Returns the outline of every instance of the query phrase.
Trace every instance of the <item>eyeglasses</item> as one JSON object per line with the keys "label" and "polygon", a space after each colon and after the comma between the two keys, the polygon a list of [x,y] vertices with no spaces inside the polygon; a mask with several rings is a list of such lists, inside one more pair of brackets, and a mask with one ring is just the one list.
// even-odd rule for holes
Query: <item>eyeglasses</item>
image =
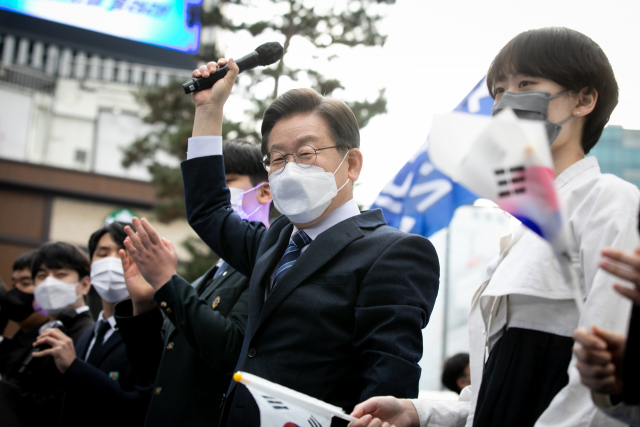
{"label": "eyeglasses", "polygon": [[285,168],[288,156],[293,156],[294,161],[301,167],[307,168],[312,166],[315,164],[317,157],[317,152],[320,151],[335,148],[342,148],[343,146],[339,145],[317,149],[309,145],[301,145],[296,148],[293,153],[285,154],[275,151],[268,152],[263,158],[262,162],[265,169],[269,174],[278,174]]}

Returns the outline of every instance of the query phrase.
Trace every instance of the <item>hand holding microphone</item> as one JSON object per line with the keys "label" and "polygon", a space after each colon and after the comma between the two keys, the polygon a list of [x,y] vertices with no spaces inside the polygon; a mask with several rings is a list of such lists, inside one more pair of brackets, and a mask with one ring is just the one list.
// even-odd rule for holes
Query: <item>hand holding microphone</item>
{"label": "hand holding microphone", "polygon": [[[282,58],[283,54],[283,47],[277,42],[269,42],[260,46],[254,51],[235,61],[239,69],[238,73],[255,68],[258,66],[265,66],[273,64]],[[225,77],[229,69],[227,65],[220,66],[211,74],[207,76],[195,77],[191,80],[183,84],[183,88],[186,94],[197,92],[210,88],[219,80]]]}
{"label": "hand holding microphone", "polygon": [[283,51],[281,46],[277,43],[268,43],[261,46],[253,52],[237,61],[231,60],[219,59],[217,63],[210,62],[194,71],[192,75],[193,79],[182,86],[191,91],[191,85],[195,89],[191,92],[196,109],[192,137],[222,135],[223,107],[229,96],[237,76],[241,71],[252,68],[262,64],[267,65],[280,59]]}

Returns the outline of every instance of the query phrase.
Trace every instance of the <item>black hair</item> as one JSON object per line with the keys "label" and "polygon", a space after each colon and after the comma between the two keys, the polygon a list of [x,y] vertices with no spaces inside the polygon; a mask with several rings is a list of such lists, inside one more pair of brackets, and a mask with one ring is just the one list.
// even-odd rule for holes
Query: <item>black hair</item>
{"label": "black hair", "polygon": [[13,264],[12,271],[21,270],[27,268],[31,271],[32,264],[38,250],[32,250],[22,254],[15,259]]}
{"label": "black hair", "polygon": [[444,386],[453,391],[459,394],[461,390],[457,383],[457,380],[464,375],[464,370],[467,365],[469,365],[469,353],[458,353],[448,358],[444,363],[441,381]]}
{"label": "black hair", "polygon": [[590,92],[597,90],[598,97],[595,107],[591,113],[587,115],[581,143],[586,155],[598,141],[606,124],[618,102],[619,91],[613,70],[606,56],[598,44],[582,33],[563,27],[551,27],[532,30],[521,33],[507,43],[494,59],[487,74],[487,85],[491,96],[495,98],[494,87],[495,83],[505,78],[507,73],[517,73],[529,76],[549,79],[569,90],[579,93],[584,87]]}
{"label": "black hair", "polygon": [[223,154],[225,174],[231,174],[246,175],[250,177],[252,185],[256,186],[261,183],[268,181],[268,174],[262,163],[262,155],[259,147],[255,144],[242,140],[229,140],[223,142]]}
{"label": "black hair", "polygon": [[110,224],[99,229],[90,236],[88,244],[89,258],[91,261],[99,241],[107,232],[116,244],[124,248],[124,241],[127,236],[124,230],[124,226],[129,226],[135,233],[135,229],[131,223],[115,221]]}
{"label": "black hair", "polygon": [[43,245],[37,250],[31,266],[31,273],[34,280],[42,265],[49,269],[64,268],[68,268],[76,271],[80,279],[90,274],[90,261],[86,254],[75,245],[64,242],[50,242]]}
{"label": "black hair", "polygon": [[262,136],[262,153],[267,154],[270,134],[273,128],[279,120],[298,114],[317,114],[325,120],[329,131],[340,151],[344,153],[345,149],[359,148],[360,140],[359,127],[355,115],[346,103],[337,99],[323,96],[312,89],[304,88],[290,90],[279,96],[265,111],[261,128]]}

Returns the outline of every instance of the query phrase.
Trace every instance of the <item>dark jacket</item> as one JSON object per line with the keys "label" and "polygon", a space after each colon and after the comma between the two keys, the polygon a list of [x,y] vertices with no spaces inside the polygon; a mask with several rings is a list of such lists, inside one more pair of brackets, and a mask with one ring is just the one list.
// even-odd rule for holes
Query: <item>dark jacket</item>
{"label": "dark jacket", "polygon": [[[11,408],[21,423],[15,425],[58,425],[63,397],[62,380],[62,375],[58,370],[51,355],[43,358],[33,358],[24,371],[20,373],[20,366],[16,367],[3,377],[0,386],[0,413]],[[75,343],[85,330],[92,328],[95,322],[89,311],[78,314],[74,309],[68,308],[57,314],[57,320],[61,321],[65,327],[64,331]],[[31,356],[29,351],[27,356]]]}
{"label": "dark jacket", "polygon": [[[154,380],[154,391],[145,423],[146,426],[216,426],[220,417],[222,398],[228,387],[241,347],[247,320],[247,297],[248,279],[229,267],[213,281],[212,279],[217,269],[214,267],[191,285],[176,275],[154,294],[154,299],[161,308],[133,317],[131,302],[117,303],[115,311],[117,321],[132,362],[146,379]],[[167,318],[163,319],[161,309]]]}
{"label": "dark jacket", "polygon": [[127,358],[125,346],[118,331],[114,331],[107,341],[97,350],[99,355],[94,365],[85,362],[88,348],[95,335],[95,329],[91,328],[83,333],[75,345],[77,357],[62,376],[65,392],[60,424],[63,427],[87,426],[87,420],[91,420],[91,426],[126,426],[137,427],[143,424],[150,398],[152,385],[150,381],[144,381],[138,378]]}
{"label": "dark jacket", "polygon": [[[438,257],[431,243],[424,237],[404,233],[387,226],[380,210],[369,211],[339,223],[319,235],[281,279],[265,302],[265,290],[272,274],[287,246],[293,227],[285,216],[277,218],[268,230],[258,222],[249,223],[233,214],[225,181],[222,156],[206,156],[182,162],[188,223],[215,252],[242,273],[251,276],[249,292],[249,320],[237,368],[351,411],[356,404],[372,396],[391,395],[402,398],[417,398],[420,373],[419,363],[423,348],[421,329],[427,325],[437,295],[439,275]],[[232,383],[224,406],[223,423],[246,426],[259,425],[257,406],[247,389]]]}

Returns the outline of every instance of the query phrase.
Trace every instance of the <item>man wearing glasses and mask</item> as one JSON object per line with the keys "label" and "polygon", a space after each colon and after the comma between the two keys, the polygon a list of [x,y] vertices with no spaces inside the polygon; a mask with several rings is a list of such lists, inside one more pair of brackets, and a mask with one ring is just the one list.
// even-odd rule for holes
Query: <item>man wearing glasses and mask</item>
{"label": "man wearing glasses and mask", "polygon": [[[221,147],[223,107],[237,76],[238,68],[233,60],[228,60],[229,72],[210,89],[193,94],[196,110],[193,134],[189,141],[187,160],[182,165],[188,221],[191,226],[216,253],[244,275],[250,277],[248,323],[237,369],[248,372],[351,411],[358,402],[375,395],[418,396],[419,363],[423,348],[421,329],[427,325],[438,290],[439,268],[437,256],[431,243],[423,237],[404,233],[387,226],[380,210],[361,213],[353,197],[353,187],[363,165],[363,156],[359,149],[359,131],[355,117],[344,102],[324,97],[309,89],[292,90],[278,97],[265,112],[262,125],[262,151],[275,206],[283,215],[272,222],[270,230],[257,222],[249,222],[234,216],[225,179]],[[225,400],[221,425],[259,426],[259,411],[250,393],[242,386],[232,384]],[[193,77],[206,77],[228,61],[222,59],[194,71]]]}

